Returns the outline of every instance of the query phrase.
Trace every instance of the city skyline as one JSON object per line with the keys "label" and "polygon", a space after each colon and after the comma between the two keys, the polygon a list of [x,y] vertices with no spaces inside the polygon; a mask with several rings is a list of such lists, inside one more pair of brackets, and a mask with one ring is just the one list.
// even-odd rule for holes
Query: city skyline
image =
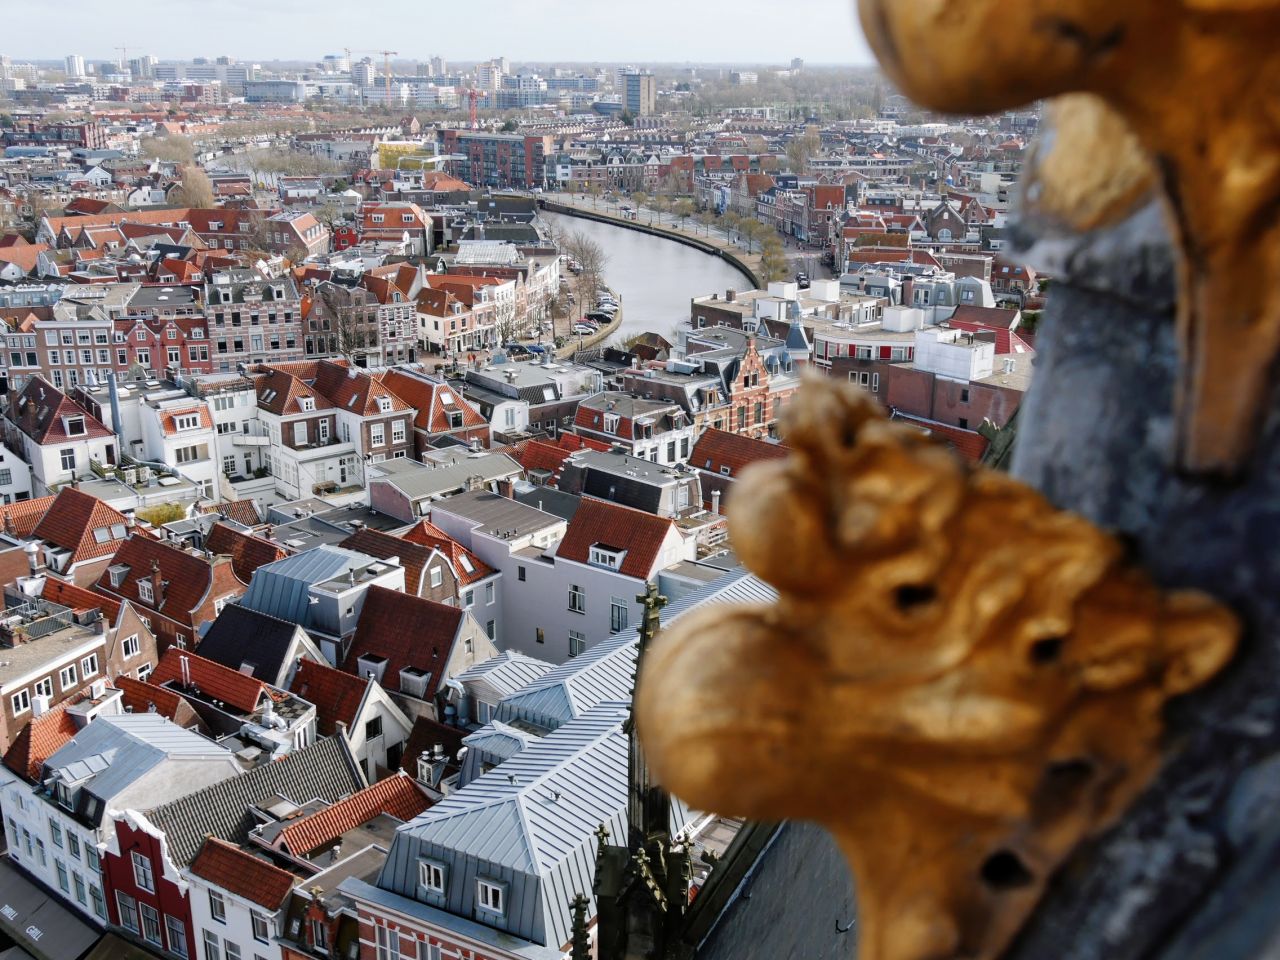
{"label": "city skyline", "polygon": [[[426,60],[435,55],[468,63],[504,55],[513,61],[677,64],[696,63],[787,64],[794,56],[816,65],[870,65],[871,59],[850,5],[830,0],[793,0],[786,13],[805,28],[787,39],[784,30],[759,30],[764,14],[776,20],[776,7],[757,2],[738,5],[731,18],[714,6],[685,5],[673,0],[656,0],[645,7],[643,16],[623,22],[613,6],[586,8],[560,0],[541,6],[537,17],[486,16],[483,30],[477,30],[474,15],[461,8],[424,8],[397,0],[379,7],[379,22],[394,24],[394,40],[353,22],[351,31],[337,25],[350,14],[334,0],[317,0],[304,5],[293,0],[268,6],[249,0],[226,0],[219,18],[202,20],[198,32],[174,31],[172,16],[155,17],[155,7],[140,0],[120,0],[111,22],[120,25],[118,35],[98,18],[68,16],[59,32],[49,32],[47,15],[26,4],[7,13],[7,41],[2,52],[16,59],[56,60],[75,53],[95,62],[117,58],[117,47],[126,46],[131,55],[152,55],[163,60],[226,55],[245,60],[315,62],[348,46],[363,57],[373,48],[395,46],[401,60]],[[812,30],[814,16],[830,22],[830,29]],[[79,0],[71,5],[90,9],[87,0]],[[412,39],[420,27],[422,40]]]}

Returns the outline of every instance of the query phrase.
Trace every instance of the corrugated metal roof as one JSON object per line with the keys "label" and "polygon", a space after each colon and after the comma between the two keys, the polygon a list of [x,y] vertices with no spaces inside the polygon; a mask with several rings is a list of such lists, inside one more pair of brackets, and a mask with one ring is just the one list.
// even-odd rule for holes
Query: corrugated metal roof
{"label": "corrugated metal roof", "polygon": [[[634,682],[638,625],[590,648],[581,655],[556,667],[523,689],[504,698],[495,712],[495,719],[509,722],[519,719],[554,729],[599,703],[609,700],[629,700]],[[777,598],[777,592],[763,581],[738,569],[669,604],[662,612],[662,622],[668,625],[704,603],[773,603]]]}
{"label": "corrugated metal roof", "polygon": [[474,689],[490,702],[521,689],[540,678],[552,669],[554,665],[515,651],[508,650],[463,672],[456,679],[463,684]]}

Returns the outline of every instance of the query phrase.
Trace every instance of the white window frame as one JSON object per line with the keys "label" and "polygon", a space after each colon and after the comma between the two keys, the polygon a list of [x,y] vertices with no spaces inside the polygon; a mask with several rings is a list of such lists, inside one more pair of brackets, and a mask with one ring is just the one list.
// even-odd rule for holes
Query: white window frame
{"label": "white window frame", "polygon": [[586,636],[584,632],[573,630],[569,630],[569,658],[575,658],[585,652],[586,646]]}
{"label": "white window frame", "polygon": [[78,673],[76,664],[72,663],[64,667],[59,670],[59,684],[60,690],[64,692],[77,686],[78,682]]}
{"label": "white window frame", "polygon": [[134,634],[124,639],[122,643],[122,656],[127,659],[137,656],[140,652],[140,643],[138,635]]}
{"label": "white window frame", "polygon": [[165,931],[168,950],[181,958],[188,957],[185,924],[180,918],[166,913],[165,918]]}
{"label": "white window frame", "polygon": [[212,890],[208,890],[208,898],[211,917],[216,921],[222,923],[226,923],[226,906],[225,899],[219,892]]}
{"label": "white window frame", "polygon": [[[140,922],[142,930],[141,937],[147,942],[159,946],[163,946],[163,931],[160,912],[148,903],[139,903]],[[148,937],[148,910],[151,915],[151,921],[154,926],[155,938]]]}
{"label": "white window frame", "polygon": [[12,713],[17,716],[27,712],[30,708],[30,697],[29,690],[23,689],[13,694],[11,699]]}
{"label": "white window frame", "polygon": [[381,423],[375,423],[370,425],[370,446],[383,446],[385,443],[385,426]]}
{"label": "white window frame", "polygon": [[118,912],[122,926],[134,933],[140,933],[140,925],[137,910],[137,900],[123,891],[117,890],[116,895]]}
{"label": "white window frame", "polygon": [[585,591],[577,584],[569,584],[569,590],[568,611],[584,615],[586,614],[586,604]]}
{"label": "white window frame", "polygon": [[97,674],[98,672],[97,653],[92,653],[81,659],[80,663],[81,677],[87,679]]}
{"label": "white window frame", "polygon": [[150,604],[154,603],[154,595],[150,580],[145,578],[139,578],[137,585],[139,597],[143,602]]}
{"label": "white window frame", "polygon": [[476,909],[500,917],[505,916],[505,907],[506,885],[482,878],[476,878]]}
{"label": "white window frame", "polygon": [[426,891],[443,895],[446,891],[445,882],[445,864],[430,860],[422,860],[419,865],[419,883]]}
{"label": "white window frame", "polygon": [[268,918],[257,910],[251,910],[251,924],[253,937],[256,942],[265,943],[270,943],[270,928]]}
{"label": "white window frame", "polygon": [[629,618],[629,605],[624,598],[610,597],[610,632],[615,634],[627,629]]}
{"label": "white window frame", "polygon": [[151,863],[149,859],[135,850],[131,852],[131,857],[134,883],[140,889],[149,892],[155,892],[154,875]]}

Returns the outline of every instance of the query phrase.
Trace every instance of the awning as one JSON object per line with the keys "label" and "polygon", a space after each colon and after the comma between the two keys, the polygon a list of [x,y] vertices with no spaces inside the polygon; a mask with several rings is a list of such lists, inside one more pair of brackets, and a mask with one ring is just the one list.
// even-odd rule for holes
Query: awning
{"label": "awning", "polygon": [[59,899],[6,862],[0,860],[0,927],[18,945],[40,960],[74,960],[84,954],[97,942],[101,933],[84,921],[71,909],[62,904]]}

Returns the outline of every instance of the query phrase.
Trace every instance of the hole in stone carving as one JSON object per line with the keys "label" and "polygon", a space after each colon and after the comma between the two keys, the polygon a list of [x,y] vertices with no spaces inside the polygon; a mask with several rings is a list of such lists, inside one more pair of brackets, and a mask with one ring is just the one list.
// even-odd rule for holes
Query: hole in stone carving
{"label": "hole in stone carving", "polygon": [[1060,637],[1053,637],[1040,640],[1033,644],[1030,650],[1030,658],[1033,664],[1040,665],[1046,665],[1054,663],[1060,658],[1065,639]]}
{"label": "hole in stone carving", "polygon": [[905,612],[911,612],[931,603],[936,599],[936,591],[934,587],[927,585],[905,585],[896,590],[896,602],[899,609]]}
{"label": "hole in stone carving", "polygon": [[848,448],[852,448],[856,445],[858,438],[858,432],[857,427],[851,424],[846,424],[841,433],[841,441],[844,447]]}
{"label": "hole in stone carving", "polygon": [[1050,823],[1062,816],[1072,814],[1087,797],[1086,792],[1096,780],[1098,771],[1094,763],[1084,758],[1072,758],[1057,761],[1047,764],[1032,800],[1032,819],[1038,823]]}
{"label": "hole in stone carving", "polygon": [[1023,888],[1032,884],[1035,878],[1016,853],[1008,850],[1001,850],[991,855],[982,865],[981,876],[984,884],[992,890],[1001,891]]}

